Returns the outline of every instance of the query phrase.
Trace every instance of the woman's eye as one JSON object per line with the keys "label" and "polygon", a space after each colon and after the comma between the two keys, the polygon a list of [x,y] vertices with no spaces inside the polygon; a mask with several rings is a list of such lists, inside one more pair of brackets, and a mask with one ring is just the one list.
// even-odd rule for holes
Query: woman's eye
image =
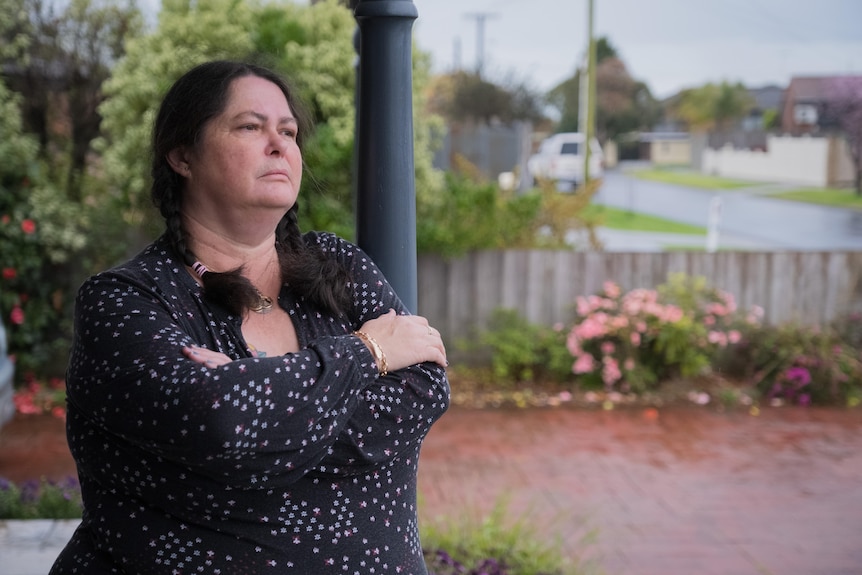
{"label": "woman's eye", "polygon": [[257,126],[253,124],[250,124],[242,126],[242,129],[250,131],[256,130],[257,128]]}

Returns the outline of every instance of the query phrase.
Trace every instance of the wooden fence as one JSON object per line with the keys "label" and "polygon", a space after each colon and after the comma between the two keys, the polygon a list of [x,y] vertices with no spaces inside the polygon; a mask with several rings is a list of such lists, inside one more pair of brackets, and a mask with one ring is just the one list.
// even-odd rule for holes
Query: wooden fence
{"label": "wooden fence", "polygon": [[607,279],[618,283],[624,291],[635,288],[654,288],[666,282],[669,274],[678,272],[705,277],[710,285],[733,293],[740,309],[756,305],[763,307],[767,323],[798,322],[807,325],[823,325],[849,313],[862,310],[862,252],[717,252],[614,253],[526,250],[476,252],[448,262],[436,256],[421,255],[418,264],[418,312],[428,317],[450,343],[460,337],[468,337],[486,326],[491,313],[498,308],[515,309],[532,323],[549,326],[569,320],[576,296],[598,293]]}

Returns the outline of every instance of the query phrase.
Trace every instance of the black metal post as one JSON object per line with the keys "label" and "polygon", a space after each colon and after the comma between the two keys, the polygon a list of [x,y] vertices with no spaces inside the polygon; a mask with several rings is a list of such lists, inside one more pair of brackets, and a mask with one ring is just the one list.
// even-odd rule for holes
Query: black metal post
{"label": "black metal post", "polygon": [[411,0],[358,0],[354,13],[359,29],[359,67],[357,127],[357,199],[356,220],[357,242],[377,264],[408,309],[416,313],[418,300],[417,277],[415,184],[413,138],[412,81],[412,26],[419,13]]}

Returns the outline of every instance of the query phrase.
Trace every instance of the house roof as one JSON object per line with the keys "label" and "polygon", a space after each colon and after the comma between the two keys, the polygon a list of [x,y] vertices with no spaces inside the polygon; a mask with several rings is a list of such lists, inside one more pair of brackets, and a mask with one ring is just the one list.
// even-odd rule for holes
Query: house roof
{"label": "house roof", "polygon": [[821,102],[830,99],[831,95],[835,93],[835,85],[839,83],[851,86],[855,89],[862,90],[862,76],[802,76],[792,78],[788,87],[788,93],[790,98],[796,102]]}
{"label": "house roof", "polygon": [[778,110],[782,108],[785,93],[785,89],[779,86],[772,85],[759,88],[753,88],[748,90],[754,101],[754,108],[759,111],[774,110]]}

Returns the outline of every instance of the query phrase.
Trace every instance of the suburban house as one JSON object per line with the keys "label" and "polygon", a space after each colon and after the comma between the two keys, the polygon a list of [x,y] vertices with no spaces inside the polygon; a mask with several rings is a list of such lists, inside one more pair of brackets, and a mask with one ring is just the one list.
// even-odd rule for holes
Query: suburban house
{"label": "suburban house", "polygon": [[837,130],[838,126],[833,115],[827,114],[827,107],[845,92],[850,91],[862,97],[862,76],[802,76],[792,78],[786,90],[782,116],[781,128],[784,133],[791,135],[819,134]]}

